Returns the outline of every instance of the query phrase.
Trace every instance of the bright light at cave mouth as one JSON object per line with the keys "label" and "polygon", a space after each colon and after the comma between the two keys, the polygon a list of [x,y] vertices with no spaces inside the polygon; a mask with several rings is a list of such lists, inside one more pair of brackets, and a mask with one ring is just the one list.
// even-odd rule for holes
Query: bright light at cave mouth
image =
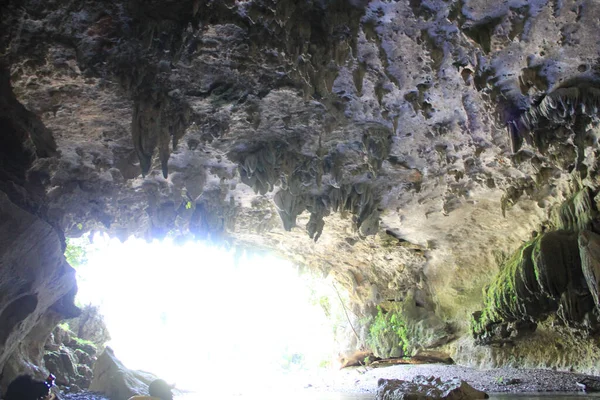
{"label": "bright light at cave mouth", "polygon": [[290,385],[306,385],[308,381],[298,381],[298,377],[306,377],[332,360],[333,329],[320,306],[312,278],[302,277],[291,263],[269,256],[241,254],[196,242],[176,244],[169,240],[148,242],[131,238],[124,243],[96,233],[92,244],[87,247],[87,262],[77,268],[79,290],[77,299],[80,304],[94,304],[99,306],[112,338],[108,344],[126,367],[151,372],[184,390],[209,392],[211,387],[218,393],[244,394],[255,390],[278,389],[277,384],[290,390]]}

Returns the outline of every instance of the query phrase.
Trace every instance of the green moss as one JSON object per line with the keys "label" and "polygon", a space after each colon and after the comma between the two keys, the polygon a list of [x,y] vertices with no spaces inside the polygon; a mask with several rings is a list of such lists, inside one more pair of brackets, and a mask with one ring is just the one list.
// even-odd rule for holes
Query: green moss
{"label": "green moss", "polygon": [[472,317],[471,324],[472,332],[476,335],[482,334],[490,324],[516,320],[526,316],[525,313],[527,308],[523,303],[527,301],[527,284],[523,278],[529,275],[529,271],[524,271],[524,269],[531,268],[531,264],[528,259],[531,253],[531,247],[536,245],[537,238],[532,241],[525,244],[503,265],[495,280],[483,290],[484,306],[481,314]]}
{"label": "green moss", "polygon": [[94,348],[98,347],[92,341],[84,339],[82,339],[78,337],[73,337],[73,340],[80,346],[91,346]]}
{"label": "green moss", "polygon": [[474,315],[471,322],[471,329],[476,338],[490,331],[497,324],[511,322],[539,322],[558,310],[560,304],[567,305],[582,304],[583,312],[577,311],[579,306],[572,306],[564,323],[580,323],[587,309],[585,304],[581,303],[579,292],[587,287],[581,287],[582,275],[577,238],[577,234],[566,231],[551,231],[539,236],[522,246],[502,267],[496,278],[484,291],[484,306],[482,311]]}
{"label": "green moss", "polygon": [[71,331],[71,330],[67,322],[63,322],[58,325],[58,329],[59,328],[64,331]]}

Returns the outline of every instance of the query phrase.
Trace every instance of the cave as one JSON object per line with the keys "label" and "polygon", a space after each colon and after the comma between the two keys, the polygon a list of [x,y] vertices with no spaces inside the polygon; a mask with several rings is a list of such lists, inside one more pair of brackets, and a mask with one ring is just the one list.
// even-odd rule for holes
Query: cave
{"label": "cave", "polygon": [[[103,334],[84,327],[94,312],[76,305],[77,279],[69,243],[98,233],[114,240],[170,241],[181,246],[191,242],[279,258],[337,288],[349,324],[333,351],[342,365],[357,359],[376,387],[378,370],[371,362],[446,360],[474,371],[499,368],[570,373],[565,391],[600,388],[600,280],[599,151],[600,59],[597,38],[600,4],[590,0],[488,2],[475,0],[154,0],[76,1],[0,0],[0,394],[21,373],[44,380],[49,372],[68,366],[89,385],[99,365],[122,366],[112,349],[91,357],[85,344],[58,332],[73,320],[80,336]],[[530,383],[519,384],[523,377],[495,379],[477,389],[489,391],[544,391],[549,383],[532,375]],[[148,393],[148,376],[132,370],[131,382],[107,397],[117,400]],[[60,340],[72,341],[86,367],[74,370],[72,354],[61,351]],[[203,268],[220,268],[218,261]]]}

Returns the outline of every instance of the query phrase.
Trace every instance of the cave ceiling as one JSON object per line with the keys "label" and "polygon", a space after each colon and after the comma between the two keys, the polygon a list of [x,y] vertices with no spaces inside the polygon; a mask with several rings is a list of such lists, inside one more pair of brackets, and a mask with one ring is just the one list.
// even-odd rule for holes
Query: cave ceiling
{"label": "cave ceiling", "polygon": [[123,239],[133,234],[148,239],[170,236],[182,240],[193,237],[271,251],[337,279],[361,305],[401,299],[412,289],[428,293],[441,315],[459,317],[481,305],[481,288],[498,272],[498,261],[551,224],[551,212],[584,186],[597,191],[596,142],[600,3],[593,1],[376,0],[116,1],[9,1],[2,11],[2,60],[17,99],[42,122],[55,141],[32,133],[37,155],[26,177],[44,188],[43,209],[49,220],[71,237],[92,230],[103,230]]}

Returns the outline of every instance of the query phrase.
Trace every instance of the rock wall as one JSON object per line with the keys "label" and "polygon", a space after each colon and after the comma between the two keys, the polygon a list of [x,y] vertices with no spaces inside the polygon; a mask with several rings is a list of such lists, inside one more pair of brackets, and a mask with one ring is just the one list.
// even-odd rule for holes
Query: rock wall
{"label": "rock wall", "polygon": [[0,366],[2,373],[1,386],[5,387],[17,374],[25,372],[40,376],[46,375],[42,361],[44,343],[59,319],[76,316],[79,311],[73,304],[76,287],[74,270],[70,267],[63,256],[64,242],[60,231],[47,222],[43,203],[44,191],[37,181],[27,175],[27,170],[38,159],[55,153],[55,145],[50,134],[37,117],[28,111],[16,101],[8,83],[8,76],[5,69],[0,68],[0,103],[2,128],[0,190]]}
{"label": "rock wall", "polygon": [[[56,327],[44,345],[44,365],[56,378],[55,384],[62,390],[68,392],[78,392],[89,387],[92,381],[94,364],[96,363],[98,354],[105,348],[106,337],[101,334],[107,330],[100,329],[94,333],[94,337],[99,341],[96,342],[89,340],[89,336],[84,335],[79,336],[68,327],[74,322],[82,318],[80,315],[79,317],[57,326]],[[86,313],[85,307],[82,314]],[[86,312],[89,314],[89,307]]]}

